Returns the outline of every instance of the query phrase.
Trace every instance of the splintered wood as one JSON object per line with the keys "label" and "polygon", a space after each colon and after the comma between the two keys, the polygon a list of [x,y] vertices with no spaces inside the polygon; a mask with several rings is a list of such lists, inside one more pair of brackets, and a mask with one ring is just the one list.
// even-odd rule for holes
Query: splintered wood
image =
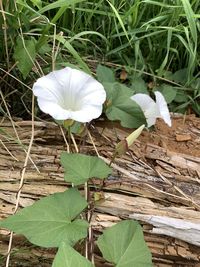
{"label": "splintered wood", "polygon": [[[143,227],[145,239],[152,253],[154,266],[164,267],[173,266],[199,266],[200,256],[200,119],[191,116],[185,117],[175,116],[173,120],[173,127],[169,128],[159,121],[154,131],[144,131],[140,137],[123,157],[116,159],[112,166],[113,172],[105,182],[102,189],[102,180],[91,180],[91,195],[96,191],[99,195],[99,200],[95,204],[92,220],[94,239],[106,228],[123,219],[134,219],[139,221]],[[65,144],[61,130],[55,123],[47,122],[35,122],[34,142],[26,169],[25,178],[19,203],[21,208],[30,205],[42,197],[57,192],[61,192],[67,189],[68,184],[64,180],[63,169],[60,164],[60,153],[67,148]],[[0,125],[0,220],[13,213],[21,175],[26,154],[26,150],[30,140],[31,132],[31,122],[17,120],[15,124],[20,141],[17,138],[10,122],[2,119]],[[30,266],[30,259],[32,266],[51,266],[55,250],[46,250],[30,245],[22,236],[14,235],[11,258],[12,266]],[[118,124],[114,125],[108,122],[100,121],[92,126],[90,131],[100,156],[105,162],[109,163],[116,144],[130,133],[130,130],[121,128]],[[0,254],[6,255],[9,236],[6,230],[2,228],[0,243]],[[86,137],[80,152],[95,155],[95,151],[90,139]],[[99,251],[95,249],[95,260],[96,266],[109,266],[101,257]]]}

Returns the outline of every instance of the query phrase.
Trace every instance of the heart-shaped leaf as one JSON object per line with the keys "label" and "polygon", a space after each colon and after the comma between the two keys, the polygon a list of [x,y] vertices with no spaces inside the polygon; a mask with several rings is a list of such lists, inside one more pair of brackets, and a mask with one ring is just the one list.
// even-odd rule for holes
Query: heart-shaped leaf
{"label": "heart-shaped leaf", "polygon": [[148,94],[147,86],[145,82],[141,77],[142,76],[136,76],[136,74],[132,80],[131,89],[133,89],[133,91],[136,95],[136,93],[141,93]]}
{"label": "heart-shaped leaf", "polygon": [[36,43],[35,39],[32,37],[28,40],[24,40],[24,43],[20,37],[18,37],[17,42],[15,48],[14,55],[13,55],[16,62],[18,62],[17,65],[19,69],[22,74],[24,79],[25,79],[31,70],[33,66],[36,55],[36,51],[35,47]]}
{"label": "heart-shaped leaf", "polygon": [[94,265],[84,257],[81,255],[75,250],[67,244],[63,242],[62,242],[56,255],[55,259],[54,259],[52,267],[94,267]]}
{"label": "heart-shaped leaf", "polygon": [[187,68],[183,68],[185,69],[181,69],[177,71],[171,76],[171,80],[181,84],[185,84],[187,82],[188,70]]}
{"label": "heart-shaped leaf", "polygon": [[82,154],[76,153],[77,154],[72,154],[65,152],[64,151],[61,155],[61,163],[65,170],[65,180],[68,182],[74,183],[75,185],[79,185],[85,183],[88,179],[93,178],[93,177],[102,179],[107,177],[112,171],[112,169],[108,166],[106,164],[103,160],[99,158],[94,156],[90,156]]}
{"label": "heart-shaped leaf", "polygon": [[0,226],[6,228],[19,234],[23,234],[30,242],[39,246],[48,247],[58,247],[62,241],[63,241],[73,246],[77,241],[86,237],[88,224],[85,220],[79,219],[75,219],[87,205],[87,202],[85,200],[76,189],[70,189],[66,191],[61,193],[56,193],[50,196],[44,198],[36,202],[31,206],[25,208],[20,211],[16,214],[9,217],[2,222],[1,222]]}
{"label": "heart-shaped leaf", "polygon": [[136,103],[129,98],[133,95],[133,91],[129,88],[121,84],[117,83],[104,83],[104,87],[106,91],[107,95],[107,104],[106,111],[105,111],[108,118],[108,119],[113,121],[115,120],[120,121],[121,125],[125,127],[132,128],[136,128],[140,126],[141,124],[145,124],[146,121],[142,111],[141,110]]}
{"label": "heart-shaped leaf", "polygon": [[118,223],[110,228],[105,230],[103,233],[103,235],[98,238],[97,244],[102,253],[104,258],[108,261],[114,263],[116,267],[128,267],[132,266],[143,267],[148,267],[152,266],[151,254],[144,240],[142,229],[140,225],[136,222],[131,220],[127,220]]}
{"label": "heart-shaped leaf", "polygon": [[103,66],[99,64],[96,71],[97,77],[99,82],[100,81],[101,83],[110,82],[115,82],[115,77],[114,72],[110,68]]}

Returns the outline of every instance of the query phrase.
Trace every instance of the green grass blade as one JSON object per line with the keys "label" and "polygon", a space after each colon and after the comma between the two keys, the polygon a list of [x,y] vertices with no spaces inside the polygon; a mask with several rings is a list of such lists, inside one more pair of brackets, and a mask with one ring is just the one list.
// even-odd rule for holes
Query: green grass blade
{"label": "green grass blade", "polygon": [[114,6],[111,4],[113,3],[111,3],[107,0],[106,0],[112,9],[117,18],[119,22],[121,27],[123,30],[128,41],[130,42],[130,40],[128,34],[126,30],[123,22],[118,12]]}
{"label": "green grass blade", "polygon": [[187,0],[181,0],[183,5],[184,9],[187,19],[190,29],[191,34],[193,41],[195,43],[195,47],[197,44],[197,33],[196,24],[195,15],[193,11],[189,1]]}
{"label": "green grass blade", "polygon": [[95,31],[85,31],[81,32],[72,37],[69,41],[70,43],[79,38],[85,35],[96,35],[102,38],[106,43],[108,42],[107,38],[100,33]]}
{"label": "green grass blade", "polygon": [[64,45],[64,46],[68,51],[74,58],[82,69],[89,74],[91,74],[91,72],[88,66],[87,65],[82,59],[74,48],[70,43],[70,42],[66,40],[63,36],[57,36],[59,35],[55,36],[56,41],[57,40]]}
{"label": "green grass blade", "polygon": [[170,29],[168,30],[167,43],[167,52],[165,57],[160,67],[158,74],[160,76],[162,75],[162,71],[163,71],[168,62],[168,60],[170,48],[172,36],[172,29]]}
{"label": "green grass blade", "polygon": [[68,6],[76,4],[78,3],[86,1],[84,0],[66,0],[68,1],[64,0],[59,0],[57,1],[52,3],[44,7],[39,11],[40,13],[41,14],[47,11],[58,8],[63,7],[70,7]]}
{"label": "green grass blade", "polygon": [[149,0],[144,0],[141,2],[145,3],[155,5],[162,7],[170,8],[179,7],[181,6],[177,5],[171,5],[161,2]]}

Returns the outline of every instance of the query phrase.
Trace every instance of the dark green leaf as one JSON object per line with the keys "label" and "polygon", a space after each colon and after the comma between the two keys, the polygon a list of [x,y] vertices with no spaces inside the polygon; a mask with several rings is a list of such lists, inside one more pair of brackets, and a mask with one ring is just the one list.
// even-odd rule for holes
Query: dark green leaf
{"label": "dark green leaf", "polygon": [[44,198],[36,202],[31,206],[25,208],[20,211],[15,215],[9,217],[0,223],[1,227],[4,227],[19,234],[23,234],[30,242],[39,246],[48,247],[58,247],[62,241],[63,241],[73,246],[77,241],[86,237],[88,224],[86,221],[79,219],[75,219],[87,205],[86,201],[80,194],[77,189],[70,189],[62,193],[56,193],[50,196]]}
{"label": "dark green leaf", "polygon": [[79,185],[84,183],[89,179],[94,177],[95,178],[100,178],[102,179],[107,177],[112,171],[112,169],[106,165],[106,164],[103,160],[99,158],[94,156],[90,156],[82,154],[72,154],[65,152],[64,151],[61,155],[61,163],[65,170],[65,180],[68,182],[74,183],[75,185]]}
{"label": "dark green leaf", "polygon": [[42,55],[42,56],[48,53],[51,53],[52,49],[50,45],[46,43],[47,44],[45,44],[39,48],[38,53]]}
{"label": "dark green leaf", "polygon": [[98,65],[96,72],[98,81],[102,82],[103,83],[109,82],[111,83],[115,82],[115,77],[114,73],[110,68],[100,65]]}
{"label": "dark green leaf", "polygon": [[105,112],[109,120],[115,121],[120,121],[121,125],[125,127],[132,128],[136,128],[140,126],[142,125],[140,124],[145,124],[146,120],[144,116],[142,111],[136,103],[129,98],[133,95],[133,91],[129,88],[121,84],[117,83],[105,83],[104,86],[105,89],[107,94],[107,106]]}
{"label": "dark green leaf", "polygon": [[164,70],[163,73],[162,77],[168,80],[173,80],[172,77],[173,77],[173,73],[170,71]]}
{"label": "dark green leaf", "polygon": [[174,100],[175,102],[180,103],[186,103],[189,99],[185,91],[184,91],[180,89],[178,89],[176,95],[175,99]]}
{"label": "dark green leaf", "polygon": [[133,266],[142,267],[148,267],[152,266],[151,254],[144,240],[142,229],[140,225],[136,222],[131,220],[127,220],[119,223],[104,231],[102,236],[98,238],[97,244],[102,253],[104,258],[108,261],[114,263],[116,267],[129,267]]}
{"label": "dark green leaf", "polygon": [[84,257],[71,247],[67,244],[63,242],[61,244],[54,260],[53,263],[52,267],[94,267],[94,265]]}
{"label": "dark green leaf", "polygon": [[185,84],[187,81],[188,71],[185,67],[184,69],[181,69],[177,71],[173,74],[171,78],[172,80],[173,81],[174,81],[181,84]]}
{"label": "dark green leaf", "polygon": [[140,77],[142,76],[135,76],[133,80],[132,79],[132,83],[131,88],[132,88],[134,93],[136,94],[137,93],[141,93],[148,94],[148,92],[147,87],[145,81]]}
{"label": "dark green leaf", "polygon": [[17,65],[19,69],[22,74],[24,79],[25,79],[31,70],[33,66],[36,55],[35,44],[35,40],[32,36],[29,40],[24,40],[24,44],[20,37],[18,37],[14,53],[14,55],[13,55],[16,62],[18,62]]}

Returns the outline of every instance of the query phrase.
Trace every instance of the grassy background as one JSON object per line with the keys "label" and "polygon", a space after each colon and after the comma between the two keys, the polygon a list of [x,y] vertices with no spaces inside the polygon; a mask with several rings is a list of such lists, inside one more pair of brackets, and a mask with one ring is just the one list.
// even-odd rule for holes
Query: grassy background
{"label": "grassy background", "polygon": [[[11,113],[16,116],[29,117],[31,113],[31,86],[37,78],[53,69],[72,64],[77,65],[86,72],[95,72],[98,63],[105,64],[113,69],[117,78],[128,86],[137,87],[137,92],[142,91],[143,83],[147,85],[147,90],[152,91],[159,86],[166,87],[171,96],[170,109],[177,112],[194,112],[200,116],[200,108],[199,104],[200,94],[199,62],[200,58],[199,34],[200,28],[200,4],[198,0],[166,0],[162,1],[140,0],[100,0],[96,1],[72,0],[45,1],[39,0],[16,0],[1,2],[1,14],[0,18],[1,28],[0,43],[1,101],[0,112],[5,115],[9,112],[5,107],[5,101]],[[125,77],[122,78],[121,72],[125,72]]]}

